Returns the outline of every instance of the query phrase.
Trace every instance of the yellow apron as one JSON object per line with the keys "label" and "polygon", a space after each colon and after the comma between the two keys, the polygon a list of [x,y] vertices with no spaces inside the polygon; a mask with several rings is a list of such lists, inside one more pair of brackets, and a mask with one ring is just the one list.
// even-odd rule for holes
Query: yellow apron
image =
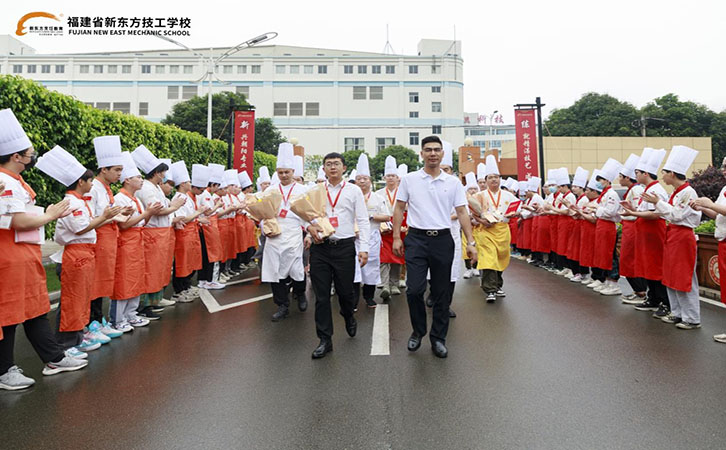
{"label": "yellow apron", "polygon": [[478,259],[477,270],[487,269],[499,271],[503,271],[508,267],[510,259],[510,229],[507,223],[497,223],[488,228],[482,225],[475,226],[473,230],[473,236],[476,242],[478,255]]}

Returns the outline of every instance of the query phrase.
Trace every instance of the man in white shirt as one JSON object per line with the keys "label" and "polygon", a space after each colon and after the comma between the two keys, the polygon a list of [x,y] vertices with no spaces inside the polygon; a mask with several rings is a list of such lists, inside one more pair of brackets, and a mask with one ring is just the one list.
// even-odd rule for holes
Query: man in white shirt
{"label": "man in white shirt", "polygon": [[408,342],[408,351],[416,351],[420,346],[421,340],[427,331],[424,297],[427,274],[430,269],[433,304],[433,317],[430,335],[432,350],[437,357],[445,358],[448,353],[445,344],[449,321],[451,271],[454,254],[454,241],[451,235],[451,209],[455,208],[458,219],[467,240],[467,253],[472,260],[477,260],[477,255],[467,208],[467,201],[463,185],[458,179],[443,172],[440,167],[443,155],[443,144],[436,135],[423,138],[421,156],[424,161],[424,168],[406,175],[402,180],[397,194],[393,220],[393,252],[401,256],[404,244],[400,236],[404,209],[408,206],[407,222],[410,229],[406,237],[407,297],[413,330]]}
{"label": "man in white shirt", "polygon": [[[356,186],[342,180],[346,169],[342,155],[338,153],[330,153],[324,157],[323,166],[327,176],[326,188],[328,199],[326,206],[327,217],[336,232],[328,238],[320,239],[322,228],[316,223],[308,225],[308,231],[314,244],[310,251],[310,276],[316,298],[315,309],[316,332],[321,341],[311,356],[315,359],[322,358],[332,350],[332,342],[333,326],[330,299],[331,286],[334,280],[340,306],[340,313],[344,317],[347,333],[352,337],[356,335],[357,325],[353,311],[355,304],[353,287],[356,263],[364,267],[368,259],[370,228],[368,213],[362,191]],[[359,251],[357,261],[355,242],[356,236],[354,223],[358,226]]]}

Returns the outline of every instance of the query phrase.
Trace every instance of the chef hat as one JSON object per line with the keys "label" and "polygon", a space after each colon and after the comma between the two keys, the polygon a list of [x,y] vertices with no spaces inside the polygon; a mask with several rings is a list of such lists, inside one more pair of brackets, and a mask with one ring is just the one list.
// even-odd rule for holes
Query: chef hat
{"label": "chef hat", "polygon": [[559,186],[567,185],[571,183],[568,172],[567,168],[563,167],[562,168],[554,169],[554,182]]}
{"label": "chef hat", "polygon": [[397,169],[397,173],[400,178],[404,177],[408,172],[408,168],[407,164],[400,164]]}
{"label": "chef hat", "polygon": [[450,142],[442,141],[443,149],[443,155],[442,159],[441,164],[442,165],[448,166],[453,168],[453,148]]}
{"label": "chef hat", "polygon": [[465,187],[466,190],[470,189],[474,189],[479,190],[479,188],[475,174],[472,172],[468,172],[465,177],[466,184]]}
{"label": "chef hat", "polygon": [[262,166],[259,168],[258,179],[258,183],[263,182],[270,182],[271,180],[269,173],[269,170],[267,166]]}
{"label": "chef hat", "polygon": [[190,181],[189,173],[184,161],[178,161],[171,164],[169,172],[172,174],[171,179],[175,182],[175,186],[178,186],[183,183]]}
{"label": "chef hat", "polygon": [[478,163],[477,165],[476,172],[476,176],[477,180],[481,180],[486,178],[486,164],[484,163]]}
{"label": "chef hat", "polygon": [[270,180],[271,185],[277,185],[280,183],[279,178],[279,177],[277,174],[277,172],[274,172]]}
{"label": "chef hat", "polygon": [[215,183],[222,184],[224,180],[224,175],[225,167],[220,164],[211,163],[207,165],[211,170],[210,174],[209,183]]}
{"label": "chef hat", "polygon": [[355,181],[357,174],[357,169],[353,169],[350,173],[349,177],[348,178],[349,181],[355,182]]}
{"label": "chef hat", "polygon": [[290,143],[285,142],[279,144],[278,151],[276,169],[290,169],[295,170],[294,146]]}
{"label": "chef hat", "polygon": [[151,172],[161,164],[161,161],[152,154],[150,150],[143,145],[139,145],[131,154],[137,167],[147,174]]}
{"label": "chef hat", "polygon": [[11,109],[2,109],[0,112],[0,156],[8,155],[19,152],[24,151],[32,146],[31,142]]}
{"label": "chef hat", "polygon": [[619,173],[628,178],[635,179],[636,177],[635,172],[634,172],[640,160],[640,156],[631,153]]}
{"label": "chef hat", "polygon": [[[657,175],[660,166],[665,158],[666,154],[666,149],[651,149],[647,162],[645,164],[644,168],[646,173]],[[641,159],[642,162],[642,156]]]}
{"label": "chef hat", "polygon": [[199,164],[193,164],[192,169],[192,173],[191,182],[192,186],[199,188],[206,188],[209,183],[211,174],[211,170],[208,166]]}
{"label": "chef hat", "polygon": [[117,166],[121,166],[125,163],[121,157],[122,150],[119,136],[101,136],[93,139],[93,141],[96,157],[98,164],[98,168],[103,168]]}
{"label": "chef hat", "polygon": [[577,167],[576,171],[572,181],[572,185],[584,188],[586,187],[588,181],[589,171],[581,167]]}
{"label": "chef hat", "polygon": [[648,162],[648,160],[654,149],[647,147],[646,146],[640,156],[640,158],[637,165],[636,164],[635,170],[638,170],[644,172],[648,172],[646,167]]}
{"label": "chef hat", "polygon": [[247,171],[246,170],[239,173],[238,176],[239,185],[242,189],[246,189],[247,188],[253,184]]}
{"label": "chef hat", "polygon": [[492,155],[488,155],[486,158],[486,176],[493,175],[500,175],[497,162],[496,157]]}
{"label": "chef hat", "polygon": [[123,170],[121,175],[120,182],[123,183],[126,179],[137,176],[142,176],[138,169],[130,152],[122,152],[121,154]]}
{"label": "chef hat", "polygon": [[304,171],[303,166],[304,164],[303,157],[299,155],[295,155],[294,158],[294,176],[297,177],[303,177],[304,175]]}
{"label": "chef hat", "polygon": [[603,178],[612,183],[620,171],[622,164],[613,158],[609,158],[604,165],[601,170],[599,176]]}
{"label": "chef hat", "polygon": [[599,177],[603,177],[602,171],[598,169],[594,169],[591,177],[586,187],[599,192],[602,190],[598,185],[597,178]]}
{"label": "chef hat", "polygon": [[512,178],[511,177],[509,182],[510,188],[510,190],[513,192],[518,192],[519,190],[519,182],[516,180]]}
{"label": "chef hat", "polygon": [[366,153],[361,153],[358,160],[356,167],[357,174],[366,176],[370,177],[370,172],[368,156]]}
{"label": "chef hat", "polygon": [[159,161],[167,166],[167,171],[165,172],[165,176],[163,180],[163,182],[174,181],[173,175],[171,169],[172,162],[170,158],[159,158]]}
{"label": "chef hat", "polygon": [[545,186],[551,185],[555,185],[556,183],[555,177],[556,175],[556,169],[548,169],[547,173],[547,177],[545,181]]}
{"label": "chef hat", "polygon": [[327,178],[323,167],[322,166],[318,169],[316,181],[325,181]]}
{"label": "chef hat", "polygon": [[227,185],[233,185],[240,186],[240,183],[238,177],[238,173],[236,169],[229,169],[224,172],[224,178]]}
{"label": "chef hat", "polygon": [[396,159],[392,156],[390,155],[386,157],[385,161],[385,165],[384,176],[391,175],[398,175],[397,164]]}
{"label": "chef hat", "polygon": [[518,190],[520,195],[524,194],[528,189],[529,183],[528,181],[518,181]]}
{"label": "chef hat", "polygon": [[699,152],[686,146],[677,145],[672,148],[668,158],[662,170],[667,170],[678,174],[685,175],[687,171],[693,163]]}
{"label": "chef hat", "polygon": [[77,161],[75,157],[59,146],[56,145],[54,148],[39,158],[36,164],[37,168],[49,176],[53,178],[67,187],[79,180],[81,176],[85,173],[87,169]]}
{"label": "chef hat", "polygon": [[539,177],[532,176],[528,181],[527,190],[533,192],[538,192],[542,179]]}

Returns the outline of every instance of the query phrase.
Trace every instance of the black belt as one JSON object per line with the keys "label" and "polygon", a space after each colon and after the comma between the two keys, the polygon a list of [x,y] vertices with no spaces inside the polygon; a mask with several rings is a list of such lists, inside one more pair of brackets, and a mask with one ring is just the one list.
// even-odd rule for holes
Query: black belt
{"label": "black belt", "polygon": [[333,246],[342,245],[342,244],[351,243],[357,238],[354,237],[349,237],[351,238],[336,239],[332,239],[328,238],[324,240],[323,240],[322,244],[325,244]]}
{"label": "black belt", "polygon": [[451,233],[450,228],[441,229],[427,230],[415,228],[409,228],[408,233],[430,237],[435,237],[439,236],[450,235]]}

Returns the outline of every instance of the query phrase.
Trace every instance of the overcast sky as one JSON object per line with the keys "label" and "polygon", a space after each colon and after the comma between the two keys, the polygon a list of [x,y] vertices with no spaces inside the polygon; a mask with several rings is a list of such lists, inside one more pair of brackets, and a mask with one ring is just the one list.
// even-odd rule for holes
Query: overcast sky
{"label": "overcast sky", "polygon": [[[386,42],[386,24],[390,30],[390,41],[396,53],[415,54],[419,38],[460,39],[463,47],[465,111],[486,114],[499,109],[508,124],[513,121],[512,104],[532,102],[539,95],[546,104],[545,115],[553,108],[569,106],[585,92],[607,93],[640,107],[656,97],[672,92],[684,99],[702,103],[717,111],[726,110],[726,0],[634,0],[582,1],[567,0],[391,1],[370,0],[365,2],[284,0],[226,2],[215,0],[201,2],[128,0],[121,2],[55,0],[25,2],[4,2],[0,19],[0,34],[13,34],[19,18],[30,11],[45,11],[66,16],[120,16],[189,17],[192,21],[191,36],[177,39],[190,47],[230,46],[267,31],[279,32],[274,44],[382,52]],[[165,48],[166,44],[154,37],[26,37],[20,38],[41,53],[134,50]]]}

